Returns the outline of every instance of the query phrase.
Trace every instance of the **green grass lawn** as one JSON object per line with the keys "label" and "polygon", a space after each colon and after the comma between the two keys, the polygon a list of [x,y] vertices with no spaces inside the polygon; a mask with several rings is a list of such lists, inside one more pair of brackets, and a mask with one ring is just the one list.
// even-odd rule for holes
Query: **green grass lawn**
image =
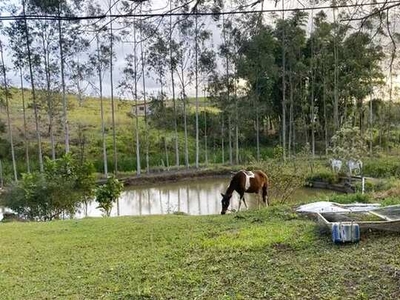
{"label": "green grass lawn", "polygon": [[288,208],[282,207],[273,208],[223,216],[163,216],[106,218],[60,221],[44,223],[12,223],[0,224],[0,299],[230,299],[399,299],[400,267],[400,238],[397,234],[377,233],[362,233],[362,239],[358,244],[344,245],[333,245],[328,234],[321,234],[313,221],[299,217]]}

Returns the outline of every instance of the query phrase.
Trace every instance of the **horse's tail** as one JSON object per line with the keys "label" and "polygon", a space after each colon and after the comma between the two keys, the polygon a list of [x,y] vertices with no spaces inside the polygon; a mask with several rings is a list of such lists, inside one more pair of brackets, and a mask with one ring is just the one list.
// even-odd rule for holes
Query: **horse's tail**
{"label": "horse's tail", "polygon": [[262,195],[264,203],[268,206],[269,206],[268,193],[269,183],[269,179],[267,175],[263,171],[259,170],[258,173],[264,178],[264,182],[262,186]]}
{"label": "horse's tail", "polygon": [[258,171],[260,175],[264,178],[265,182],[265,183],[268,187],[269,183],[269,178],[266,174],[266,173],[260,170]]}

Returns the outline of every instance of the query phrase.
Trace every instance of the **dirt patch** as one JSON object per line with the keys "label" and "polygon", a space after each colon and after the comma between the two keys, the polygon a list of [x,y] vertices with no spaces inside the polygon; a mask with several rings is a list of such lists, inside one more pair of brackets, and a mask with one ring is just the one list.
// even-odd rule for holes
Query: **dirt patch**
{"label": "dirt patch", "polygon": [[293,247],[290,245],[283,243],[276,243],[272,245],[272,248],[280,252],[290,252],[294,251]]}

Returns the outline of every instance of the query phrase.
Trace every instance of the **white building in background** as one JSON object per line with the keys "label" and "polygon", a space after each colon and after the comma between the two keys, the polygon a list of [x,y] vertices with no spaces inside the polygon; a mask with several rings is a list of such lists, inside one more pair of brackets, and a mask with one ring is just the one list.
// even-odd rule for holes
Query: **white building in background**
{"label": "white building in background", "polygon": [[136,116],[136,112],[138,116],[141,116],[150,115],[152,112],[150,108],[150,103],[148,102],[144,103],[145,102],[134,104],[133,103],[131,110],[133,116]]}

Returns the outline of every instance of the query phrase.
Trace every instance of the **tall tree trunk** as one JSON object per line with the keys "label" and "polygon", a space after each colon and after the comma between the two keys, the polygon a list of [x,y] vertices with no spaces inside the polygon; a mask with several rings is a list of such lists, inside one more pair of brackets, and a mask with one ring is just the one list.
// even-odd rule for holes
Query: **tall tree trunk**
{"label": "tall tree trunk", "polygon": [[[338,26],[336,18],[336,9],[333,9],[333,17],[335,26],[334,41],[334,125],[335,133],[339,128],[339,106],[338,87],[338,41],[337,26]],[[334,5],[336,5],[336,1],[334,1]]]}
{"label": "tall tree trunk", "polygon": [[372,91],[370,94],[369,112],[369,123],[370,135],[369,148],[370,156],[372,156],[373,152],[373,114],[372,97]]}
{"label": "tall tree trunk", "polygon": [[228,132],[229,142],[228,140],[229,146],[229,162],[232,166],[233,162],[233,158],[232,143],[232,136],[231,117],[232,116],[228,115]]}
{"label": "tall tree trunk", "polygon": [[234,79],[233,85],[234,93],[235,109],[234,128],[233,126],[235,133],[234,143],[235,149],[235,164],[238,165],[239,163],[239,128],[238,103],[237,84],[237,80],[238,76],[237,73],[237,69],[234,70],[234,74],[233,81]]}
{"label": "tall tree trunk", "polygon": [[[208,165],[208,147],[207,130],[207,114],[206,105],[204,101],[204,141],[205,159],[205,165]],[[204,89],[204,99],[206,99],[206,89]]]}
{"label": "tall tree trunk", "polygon": [[5,64],[4,63],[3,44],[0,40],[0,49],[1,59],[3,78],[5,93],[6,108],[7,120],[8,131],[11,148],[12,164],[13,164],[14,180],[18,182],[17,170],[15,156],[13,137],[11,120],[10,116],[9,97],[9,92],[7,80]]}
{"label": "tall tree trunk", "polygon": [[196,8],[195,17],[195,84],[196,104],[196,110],[195,114],[196,124],[196,152],[195,167],[198,168],[199,166],[199,109],[198,88],[198,21],[197,10]]}
{"label": "tall tree trunk", "polygon": [[[70,149],[69,144],[69,131],[67,105],[66,90],[65,81],[64,60],[63,45],[63,41],[61,24],[61,20],[59,20],[58,23],[59,37],[60,59],[61,73],[62,97],[62,101],[63,113],[62,117],[63,129],[65,136],[65,153],[69,153]],[[59,17],[61,14],[61,10],[60,8],[61,2],[60,0],[58,11]]]}
{"label": "tall tree trunk", "polygon": [[44,63],[46,82],[46,100],[48,109],[49,127],[50,142],[51,146],[52,159],[55,160],[56,157],[55,152],[54,129],[53,128],[53,105],[51,97],[51,83],[50,64],[50,60],[48,46],[46,45],[45,34],[43,32],[42,41],[44,57]]}
{"label": "tall tree trunk", "polygon": [[[29,36],[29,29],[27,23],[27,19],[25,18],[24,17],[25,34],[26,41],[27,45],[27,49],[29,69],[30,74],[31,88],[32,97],[34,110],[35,125],[36,135],[38,146],[38,155],[40,172],[43,172],[44,168],[43,167],[43,160],[42,151],[41,138],[38,112],[36,94],[35,88],[33,71],[31,54]],[[23,15],[25,16],[26,15],[25,10],[25,0],[23,0]]]}
{"label": "tall tree trunk", "polygon": [[[283,156],[283,160],[286,160],[286,40],[285,27],[283,27],[282,36],[282,142]],[[284,22],[285,20],[285,13],[284,15],[285,9],[284,0],[282,2],[282,18]]]}
{"label": "tall tree trunk", "polygon": [[260,161],[260,134],[259,117],[259,113],[257,109],[256,112],[256,138],[257,154],[257,161]]}
{"label": "tall tree trunk", "polygon": [[168,171],[169,169],[169,157],[168,153],[167,140],[165,135],[163,138],[164,142],[165,155],[166,163],[166,167]]}
{"label": "tall tree trunk", "polygon": [[221,127],[221,148],[222,160],[222,164],[225,164],[225,156],[224,139],[224,120],[222,112],[221,114],[221,120],[222,118]]}
{"label": "tall tree trunk", "polygon": [[[145,68],[145,57],[143,47],[143,42],[144,38],[142,26],[142,19],[141,21],[140,32],[141,40],[140,45],[141,49],[142,73],[143,94],[144,105],[145,109],[144,114],[145,112],[145,120],[144,124],[145,128],[144,127],[145,135],[145,142],[146,152],[145,156],[146,160],[146,169],[147,173],[150,173],[149,156],[149,145],[148,130],[148,126],[147,105],[146,91]],[[142,10],[142,3],[141,5],[141,12]]]}
{"label": "tall tree trunk", "polygon": [[[113,80],[113,21],[111,16],[112,12],[112,0],[110,0],[109,4],[110,22],[110,87],[111,107],[112,121],[113,143],[113,147],[114,169],[114,174],[118,174],[117,155],[116,138],[115,117],[115,105],[114,101]],[[117,215],[119,215],[119,204],[117,200]]]}
{"label": "tall tree trunk", "polygon": [[134,22],[133,34],[134,42],[134,75],[135,73],[134,80],[134,88],[135,108],[135,112],[136,140],[136,149],[137,171],[137,175],[140,176],[141,174],[140,148],[139,129],[138,105],[138,96],[137,89],[138,91],[137,82],[138,82],[137,75],[138,74],[137,69],[137,52],[136,48],[137,44],[136,39],[136,22]]}
{"label": "tall tree trunk", "polygon": [[[228,115],[228,134],[229,154],[229,162],[232,166],[233,162],[232,142],[231,121],[231,117],[232,116]],[[227,96],[227,100],[228,106],[230,103],[230,93],[229,72],[229,55],[227,51],[226,52],[226,57],[225,55],[226,65],[226,80]],[[223,17],[222,21],[223,23],[223,37],[224,43],[226,48],[228,48],[228,44],[226,36],[225,22]]]}
{"label": "tall tree trunk", "polygon": [[188,143],[188,139],[187,120],[187,100],[185,88],[185,81],[184,68],[183,65],[181,70],[182,90],[182,95],[183,107],[184,127],[184,137],[185,157],[185,164],[186,168],[189,168],[189,160]]}
{"label": "tall tree trunk", "polygon": [[30,165],[29,146],[29,141],[27,135],[27,123],[26,114],[25,95],[24,91],[23,78],[22,70],[21,68],[19,69],[20,73],[20,77],[21,95],[22,102],[23,116],[23,121],[24,135],[25,155],[27,170],[28,174],[29,173],[31,172]]}
{"label": "tall tree trunk", "polygon": [[101,56],[100,51],[100,46],[98,34],[96,34],[96,38],[98,55],[98,67],[99,87],[100,99],[101,121],[101,127],[103,150],[103,158],[104,174],[107,179],[108,176],[108,170],[107,151],[105,133],[104,111],[103,98],[102,74]]}
{"label": "tall tree trunk", "polygon": [[239,164],[239,124],[238,107],[238,103],[237,90],[235,87],[235,158],[236,164]]}
{"label": "tall tree trunk", "polygon": [[329,142],[328,141],[328,118],[327,114],[326,97],[326,74],[324,74],[323,77],[323,104],[324,122],[324,132],[325,150],[325,155],[328,155]]}
{"label": "tall tree trunk", "polygon": [[[174,123],[175,145],[175,155],[176,167],[179,167],[180,163],[179,158],[179,141],[177,125],[177,112],[176,103],[175,90],[174,71],[174,67],[172,45],[172,37],[173,33],[172,22],[172,16],[170,16],[169,36],[170,68],[171,78],[172,98],[173,102],[174,118]],[[170,1],[170,10],[172,10],[172,1]]]}
{"label": "tall tree trunk", "polygon": [[[314,100],[315,86],[315,76],[314,55],[314,42],[312,37],[311,40],[311,100],[310,98],[311,106],[310,104],[311,112],[311,144],[312,160],[314,160],[315,156],[315,111],[314,106],[315,98]],[[311,12],[311,32],[315,31],[314,30],[314,19],[313,15],[314,11],[313,9]]]}
{"label": "tall tree trunk", "polygon": [[288,144],[288,157],[291,158],[292,145],[293,125],[293,100],[294,94],[293,96],[294,91],[293,86],[293,80],[292,71],[290,68],[289,73],[289,81],[290,97],[289,102],[290,100],[289,109],[289,125]]}

